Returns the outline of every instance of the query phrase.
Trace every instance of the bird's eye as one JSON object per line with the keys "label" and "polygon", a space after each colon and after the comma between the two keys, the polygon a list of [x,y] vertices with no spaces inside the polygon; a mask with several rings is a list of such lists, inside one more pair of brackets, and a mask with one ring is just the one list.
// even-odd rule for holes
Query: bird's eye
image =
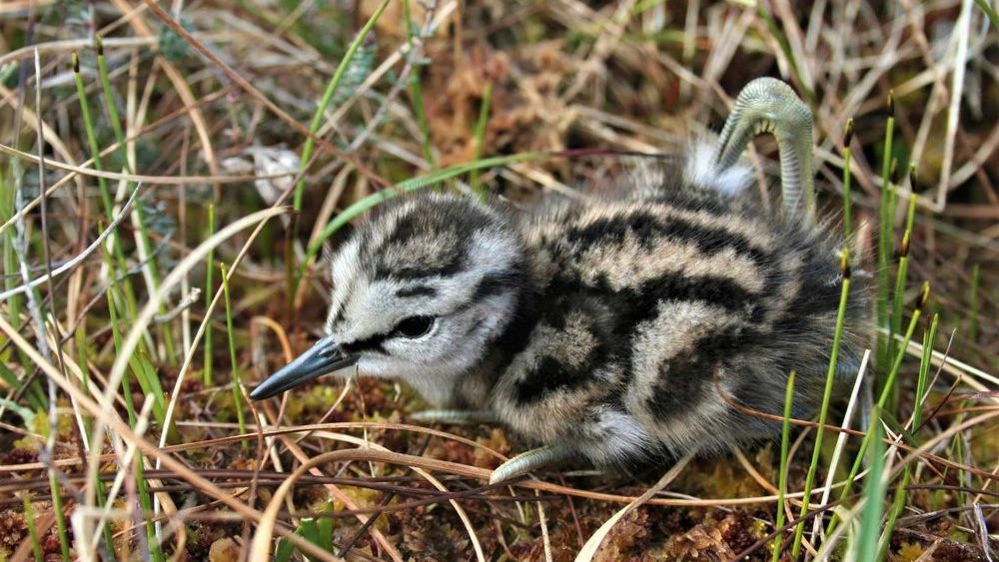
{"label": "bird's eye", "polygon": [[432,316],[415,316],[408,317],[400,321],[396,326],[394,330],[394,334],[408,338],[419,338],[429,333],[433,327],[436,318]]}

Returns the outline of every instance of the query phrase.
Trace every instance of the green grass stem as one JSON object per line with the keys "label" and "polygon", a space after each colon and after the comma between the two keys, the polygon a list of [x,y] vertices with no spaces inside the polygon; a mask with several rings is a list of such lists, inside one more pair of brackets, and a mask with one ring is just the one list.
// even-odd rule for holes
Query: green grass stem
{"label": "green grass stem", "polygon": [[[922,423],[922,411],[928,385],[932,354],[932,343],[935,339],[939,318],[939,314],[934,314],[931,325],[926,329],[923,339],[923,349],[918,376],[911,426],[911,434],[915,440],[911,445],[920,446],[917,435]],[[908,496],[908,490],[911,479],[911,464],[907,464],[904,468],[901,480],[896,488],[892,507],[885,525],[878,556],[879,561],[887,558],[890,541],[897,520],[905,508]]]}
{"label": "green grass stem", "polygon": [[993,29],[999,28],[999,13],[990,5],[989,0],[975,0],[975,4],[986,14],[990,21]]}
{"label": "green grass stem", "polygon": [[[310,124],[309,130],[310,134],[305,141],[300,160],[302,166],[306,166],[310,162],[315,146],[315,135],[322,124],[325,112],[332,100],[352,60],[365,39],[388,5],[391,0],[382,0],[375,11],[352,41],[330,80]],[[303,176],[296,185],[293,200],[293,208],[297,213],[301,210],[302,201],[305,184],[305,177]]]}
{"label": "green grass stem", "polygon": [[[71,57],[75,84],[85,131],[93,162],[94,169],[101,171],[105,169],[103,163],[88,99],[80,70],[78,54],[74,51]],[[120,238],[120,232],[116,230],[110,237],[115,259],[110,268],[115,276],[121,276],[128,270],[126,266]],[[110,224],[114,219],[113,201],[106,179],[98,176],[97,180],[106,218]],[[122,283],[125,299],[126,309],[131,316],[137,315],[137,309],[135,294],[130,278],[126,276]]]}
{"label": "green grass stem", "polygon": [[[152,513],[152,504],[146,480],[144,476],[143,457],[141,453],[136,452],[135,461],[135,475],[136,487],[141,509],[147,513]],[[116,283],[112,283],[108,290],[107,295],[108,308],[111,321],[112,336],[116,352],[120,350],[122,343],[115,293]],[[128,376],[124,376],[122,380],[122,392],[128,418],[129,426],[134,429],[138,425]],[[151,555],[154,562],[163,562],[164,557],[155,533],[155,527],[152,519],[146,519],[146,533]],[[130,360],[130,367],[135,375],[136,371],[135,364]]]}
{"label": "green grass stem", "polygon": [[[891,320],[890,339],[888,343],[888,352],[893,358],[896,353],[896,343],[894,339],[894,334],[901,333],[905,292],[909,262],[909,253],[916,206],[916,198],[914,194],[910,194],[905,228],[900,248],[894,288],[892,307],[890,318]],[[886,410],[893,415],[897,415],[897,402],[898,396],[896,388],[892,395]]]}
{"label": "green grass stem", "polygon": [[[47,410],[47,395],[41,386],[41,382],[38,378],[24,377],[23,381],[8,367],[6,356],[0,363],[0,376],[11,388],[16,389],[15,395],[22,394],[29,405],[36,411]],[[15,158],[11,158],[9,166],[9,176],[0,173],[0,217],[6,220],[15,215],[16,195],[15,182],[7,179],[20,176],[20,162]],[[16,237],[15,230],[11,229],[2,234],[2,264],[4,272],[18,272],[19,264],[15,244]],[[23,294],[14,294],[6,302],[8,317],[11,324],[15,329],[22,329],[23,312],[25,304]],[[33,363],[19,348],[15,353],[24,373],[31,373],[35,368]],[[20,284],[18,277],[12,275],[3,277],[4,289],[12,289]]]}
{"label": "green grass stem", "polygon": [[[227,269],[224,263],[219,264],[224,297],[227,330],[229,350],[230,354],[234,404],[236,411],[239,430],[241,435],[246,433],[242,397],[242,387],[236,353],[229,287],[227,276]],[[241,443],[243,450],[247,450],[247,443],[244,439]]]}
{"label": "green grass stem", "polygon": [[[213,330],[210,318],[205,322],[203,382],[206,388],[212,386],[213,352]],[[210,249],[206,258],[206,276],[204,289],[205,299],[205,311],[210,308],[214,292],[214,248]],[[215,207],[214,203],[210,203],[208,207],[208,230],[205,240],[209,239],[214,235],[216,226]]]}
{"label": "green grass stem", "polygon": [[864,507],[861,515],[860,528],[860,534],[856,542],[856,561],[876,561],[883,511],[883,502],[886,490],[886,483],[884,478],[885,466],[885,445],[883,441],[883,431],[880,421],[880,407],[873,410],[872,423],[867,435],[871,436],[873,444],[870,450],[869,462],[870,470],[865,480]]}
{"label": "green grass stem", "polygon": [[[431,148],[431,138],[429,124],[426,114],[422,90],[422,83],[420,77],[420,66],[415,66],[412,71],[408,88],[411,98],[411,104],[421,135],[421,146],[424,158],[432,168],[436,164]],[[412,44],[414,37],[414,26],[411,20],[411,11],[410,0],[403,0],[403,14],[407,36],[407,41]]]}
{"label": "green grass stem", "polygon": [[876,305],[878,326],[889,329],[889,335],[879,335],[878,346],[878,365],[882,370],[890,363],[890,351],[893,334],[890,330],[889,309],[889,271],[893,249],[894,197],[894,190],[891,184],[891,168],[895,120],[894,115],[894,97],[890,92],[887,103],[889,114],[886,124],[881,179],[882,180],[878,245],[877,290],[877,301]]}
{"label": "green grass stem", "polygon": [[[60,487],[54,470],[49,470],[49,482],[52,500],[53,511],[55,516],[60,547],[61,555],[64,562],[71,561],[68,533],[65,517],[63,501]],[[48,431],[57,431],[57,428],[49,428]]]}
{"label": "green grass stem", "polygon": [[29,534],[32,546],[32,550],[35,562],[44,562],[44,557],[35,522],[35,517],[33,507],[27,493],[22,498],[24,518]]}
{"label": "green grass stem", "polygon": [[[81,365],[88,365],[88,353],[85,327],[82,323],[77,328],[74,334],[75,345],[77,352],[77,362]],[[100,530],[108,549],[108,554],[112,560],[116,560],[113,545],[113,538],[110,526],[102,523]],[[108,499],[105,484],[98,473],[92,483],[95,488],[97,497],[102,498],[102,504],[106,507]],[[90,380],[89,369],[81,369],[81,384],[84,394],[89,394]],[[84,435],[92,435],[92,418],[84,414],[82,419]]]}
{"label": "green grass stem", "polygon": [[842,285],[835,331],[821,407],[819,413],[819,417],[812,457],[807,474],[803,494],[800,522],[796,527],[794,539],[792,546],[792,559],[797,559],[799,555],[811,493],[818,467],[823,443],[824,432],[833,388],[836,377],[836,369],[844,325],[845,315],[849,294],[851,274],[848,252],[844,249],[841,259],[841,265]]}
{"label": "green grass stem", "polygon": [[[305,140],[300,159],[301,171],[301,178],[296,185],[293,194],[293,204],[294,214],[285,244],[285,272],[288,295],[289,310],[293,310],[295,299],[301,278],[301,271],[297,275],[294,263],[294,240],[297,235],[300,215],[306,180],[304,170],[310,164],[315,147],[315,137],[323,121],[326,110],[330,104],[353,59],[362,45],[365,39],[391,0],[382,0],[378,7],[352,41],[330,80],[310,123],[309,135]],[[303,267],[312,260],[306,259]]]}
{"label": "green grass stem", "polygon": [[[920,300],[910,320],[902,346],[898,350],[896,357],[877,402],[877,411],[879,415],[890,396],[907,348],[924,309],[927,304],[929,296],[929,283],[924,283]],[[841,504],[852,492],[852,486],[860,471],[864,456],[869,447],[873,434],[869,431],[861,441],[861,445],[850,472],[840,492],[839,500]],[[839,521],[834,513],[826,529],[826,536],[830,535]]]}
{"label": "green grass stem", "polygon": [[[782,430],[780,463],[778,487],[778,498],[775,528],[779,530],[784,526],[785,516],[785,501],[787,487],[789,456],[790,428],[791,424],[793,396],[796,373],[792,370],[787,381],[785,396],[784,417]],[[782,533],[778,532],[774,539],[772,547],[772,562],[779,562],[783,540]]]}
{"label": "green grass stem", "polygon": [[[115,102],[114,92],[112,88],[104,54],[103,45],[101,35],[96,35],[95,40],[98,69],[107,114],[113,130],[122,164],[127,173],[132,174],[134,170],[129,158],[128,147]],[[135,215],[137,228],[139,235],[139,240],[145,256],[152,256],[153,246],[150,240],[141,204],[137,204],[132,208]],[[168,361],[175,365],[176,356],[173,336],[168,324],[163,324],[160,330]],[[154,294],[160,283],[160,275],[156,259],[149,259],[146,263],[152,283],[149,289],[150,294]],[[126,190],[129,194],[138,186],[129,181],[126,185]],[[166,304],[162,301],[159,306],[159,314],[166,313]]]}
{"label": "green grass stem", "polygon": [[[473,135],[475,144],[474,149],[474,161],[480,160],[484,146],[484,138],[489,117],[492,89],[492,83],[488,81],[485,85],[482,97],[480,111]],[[470,173],[470,184],[473,190],[478,194],[480,198],[485,198],[486,194],[481,185],[479,178],[479,169],[473,169]]]}

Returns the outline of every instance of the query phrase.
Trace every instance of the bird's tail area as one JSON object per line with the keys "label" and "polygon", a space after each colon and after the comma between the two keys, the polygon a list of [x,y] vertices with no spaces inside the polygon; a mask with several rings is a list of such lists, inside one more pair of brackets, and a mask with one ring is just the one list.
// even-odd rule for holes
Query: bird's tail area
{"label": "bird's tail area", "polygon": [[717,150],[713,142],[705,139],[696,139],[688,149],[683,171],[684,179],[687,184],[716,191],[723,195],[730,196],[738,194],[752,183],[752,171],[748,164],[739,160],[726,167],[720,166],[717,160]]}

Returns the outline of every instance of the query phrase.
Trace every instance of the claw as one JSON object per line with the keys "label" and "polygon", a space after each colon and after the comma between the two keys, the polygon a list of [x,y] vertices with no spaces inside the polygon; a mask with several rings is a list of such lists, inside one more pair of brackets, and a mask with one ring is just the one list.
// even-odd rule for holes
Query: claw
{"label": "claw", "polygon": [[813,148],[812,129],[813,116],[809,108],[785,82],[771,78],[758,78],[749,83],[740,91],[732,111],[725,124],[720,138],[716,162],[721,171],[737,162],[752,137],[765,132],[773,133],[778,142],[781,171],[782,196],[785,213],[799,213],[803,211],[808,220],[814,224],[815,209],[812,155]]}

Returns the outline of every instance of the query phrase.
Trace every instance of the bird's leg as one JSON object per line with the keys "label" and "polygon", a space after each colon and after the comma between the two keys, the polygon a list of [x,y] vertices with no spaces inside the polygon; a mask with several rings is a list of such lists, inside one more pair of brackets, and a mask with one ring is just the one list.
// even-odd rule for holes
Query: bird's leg
{"label": "bird's leg", "polygon": [[443,423],[459,425],[466,425],[484,423],[495,423],[499,421],[493,412],[486,411],[464,410],[427,410],[411,414],[410,419],[421,422],[430,423]]}
{"label": "bird's leg", "polygon": [[578,449],[572,444],[560,444],[542,447],[519,454],[503,463],[493,471],[489,483],[493,484],[511,479],[548,466],[566,461],[578,456]]}
{"label": "bird's leg", "polygon": [[813,118],[811,110],[785,82],[771,78],[758,78],[746,85],[740,92],[722,131],[716,156],[716,164],[720,170],[725,170],[738,161],[752,137],[762,133],[773,133],[778,143],[781,172],[782,196],[785,213],[799,213],[803,211],[807,220],[814,222],[815,209],[812,156],[813,148],[812,130]]}

